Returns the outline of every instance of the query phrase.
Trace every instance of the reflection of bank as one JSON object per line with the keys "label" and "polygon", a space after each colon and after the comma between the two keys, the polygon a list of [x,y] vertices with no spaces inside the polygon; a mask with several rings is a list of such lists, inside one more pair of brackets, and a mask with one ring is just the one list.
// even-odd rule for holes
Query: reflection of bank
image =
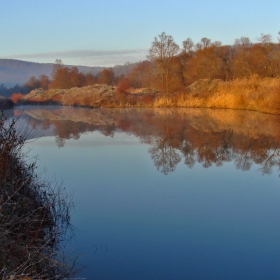
{"label": "reflection of bank", "polygon": [[22,149],[28,136],[20,134],[16,131],[16,121],[11,121],[8,125],[5,116],[1,114],[0,121],[0,230],[0,273],[1,279],[18,279],[17,277],[24,277],[28,276],[43,279],[51,279],[55,277],[61,278],[71,275],[73,269],[72,265],[75,261],[73,257],[69,258],[63,251],[64,242],[66,241],[70,227],[70,217],[71,201],[69,201],[66,194],[58,186],[52,187],[50,182],[41,181],[36,172],[36,167],[35,163],[29,163],[22,153]]}
{"label": "reflection of bank", "polygon": [[270,173],[274,166],[280,165],[279,153],[280,141],[280,129],[279,124],[280,116],[249,111],[204,109],[176,109],[172,108],[168,109],[127,109],[91,109],[67,107],[50,107],[34,108],[30,107],[25,113],[31,117],[31,122],[37,126],[43,128],[53,126],[58,147],[63,147],[69,139],[79,139],[80,135],[89,131],[99,131],[106,136],[114,137],[114,133],[119,132],[131,133],[140,138],[142,142],[151,144],[149,151],[157,169],[166,174],[175,170],[177,164],[183,159],[186,165],[191,169],[197,162],[207,169],[213,165],[220,166],[227,162],[233,161],[238,169],[245,171],[250,169],[253,164],[259,164],[263,173]]}

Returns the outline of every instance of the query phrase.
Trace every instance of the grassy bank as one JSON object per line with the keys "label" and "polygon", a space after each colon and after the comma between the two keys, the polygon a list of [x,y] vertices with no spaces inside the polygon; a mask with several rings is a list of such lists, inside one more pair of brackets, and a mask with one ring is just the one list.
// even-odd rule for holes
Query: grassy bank
{"label": "grassy bank", "polygon": [[36,163],[28,161],[23,152],[23,147],[28,137],[26,129],[22,126],[19,134],[17,128],[17,120],[8,121],[2,112],[0,116],[0,241],[0,279],[60,279],[72,275],[75,262],[75,256],[68,257],[64,252],[64,246],[67,239],[68,230],[70,225],[70,216],[69,211],[72,206],[72,202],[68,200],[67,195],[59,188],[55,188],[48,182],[40,180],[36,170]]}
{"label": "grassy bank", "polygon": [[80,88],[74,88],[67,90],[58,90],[54,89],[45,91],[43,90],[34,90],[21,101],[25,103],[33,103],[54,104],[76,106],[99,107],[187,107],[222,108],[254,110],[267,113],[276,114],[280,114],[280,78],[262,78],[255,75],[248,78],[237,79],[229,81],[215,80],[198,80],[187,88],[177,93],[167,94],[157,93],[149,89],[137,90],[128,89],[127,92],[118,92],[117,88],[104,85],[97,85]]}
{"label": "grassy bank", "polygon": [[170,96],[162,95],[155,99],[154,107],[196,107],[215,108],[256,110],[262,112],[276,114],[280,114],[280,79],[272,78],[261,78],[257,76],[253,76],[249,78],[237,79],[231,81],[225,82],[218,80],[209,81],[205,80],[198,81],[188,88],[186,92],[182,93],[177,93]]}

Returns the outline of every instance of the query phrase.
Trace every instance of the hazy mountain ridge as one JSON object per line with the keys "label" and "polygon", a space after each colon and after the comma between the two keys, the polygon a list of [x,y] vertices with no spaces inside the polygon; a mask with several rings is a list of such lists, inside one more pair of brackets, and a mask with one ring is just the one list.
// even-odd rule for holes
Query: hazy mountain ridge
{"label": "hazy mountain ridge", "polygon": [[[43,74],[50,76],[53,68],[53,63],[40,63],[30,62],[12,59],[0,59],[0,84],[4,84],[6,86],[13,86],[16,84],[23,84],[28,81],[31,76],[35,76],[37,78]],[[137,63],[132,64],[118,65],[112,67],[116,75],[118,76],[122,74],[126,75]],[[85,73],[90,72],[95,75],[99,73],[103,69],[107,67],[95,66],[97,67],[80,66],[76,66],[80,71]],[[66,65],[64,66],[74,67],[70,65]]]}

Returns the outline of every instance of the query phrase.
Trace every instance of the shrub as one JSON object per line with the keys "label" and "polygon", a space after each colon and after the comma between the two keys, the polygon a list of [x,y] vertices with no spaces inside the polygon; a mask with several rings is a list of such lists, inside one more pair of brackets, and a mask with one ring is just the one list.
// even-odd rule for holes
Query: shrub
{"label": "shrub", "polygon": [[69,260],[63,252],[63,248],[67,239],[65,239],[67,231],[71,229],[70,224],[70,216],[69,212],[72,206],[71,202],[63,190],[58,187],[52,187],[50,182],[41,181],[36,172],[36,162],[29,162],[23,151],[23,147],[29,136],[26,129],[17,132],[18,118],[8,121],[2,111],[0,118],[0,241],[0,279],[13,279],[29,277],[40,279],[59,279],[69,276],[73,271],[75,261],[75,257]]}
{"label": "shrub", "polygon": [[13,93],[11,97],[11,99],[14,103],[18,103],[18,101],[22,99],[25,95],[20,93]]}
{"label": "shrub", "polygon": [[130,85],[129,82],[126,78],[122,78],[119,83],[117,89],[118,92],[123,93],[127,93],[125,92],[129,89]]}

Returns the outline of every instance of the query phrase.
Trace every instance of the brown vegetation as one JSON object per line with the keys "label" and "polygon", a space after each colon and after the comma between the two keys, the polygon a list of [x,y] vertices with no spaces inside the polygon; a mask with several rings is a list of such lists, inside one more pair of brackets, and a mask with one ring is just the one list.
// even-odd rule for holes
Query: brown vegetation
{"label": "brown vegetation", "polygon": [[[40,95],[34,96],[34,92],[24,98],[25,102],[40,102],[95,107],[201,107],[241,109],[256,110],[268,113],[280,114],[280,42],[273,44],[270,34],[262,34],[256,43],[252,43],[248,37],[237,38],[233,46],[223,46],[220,41],[212,42],[208,37],[195,44],[190,37],[183,41],[182,51],[174,41],[173,37],[163,32],[153,40],[147,60],[140,63],[125,77],[115,77],[112,68],[102,70],[98,76],[80,73],[77,68],[63,67],[62,62],[58,60],[54,66],[53,79],[48,86],[49,90]],[[136,93],[134,88],[151,88],[153,91]],[[27,84],[32,87],[36,81],[33,76]],[[41,82],[46,81],[45,77],[40,77]],[[84,88],[80,90],[74,88]]]}
{"label": "brown vegetation", "polygon": [[13,93],[11,97],[11,99],[14,103],[18,103],[20,99],[21,100],[25,95],[20,93]]}
{"label": "brown vegetation", "polygon": [[176,93],[172,95],[161,95],[155,100],[154,107],[203,107],[208,108],[241,109],[261,111],[267,113],[280,114],[280,78],[261,78],[255,75],[248,78],[236,79],[231,81],[211,80],[200,80],[196,82],[187,89],[186,92],[180,93]]}
{"label": "brown vegetation", "polygon": [[143,76],[148,75],[153,79],[147,80],[141,86],[153,87],[164,93],[177,92],[180,88],[188,86],[200,79],[207,79],[211,80],[218,79],[225,81],[233,80],[239,78],[247,78],[253,75],[257,75],[262,78],[267,77],[275,78],[280,76],[280,42],[273,43],[271,35],[262,33],[257,43],[252,43],[249,38],[243,37],[236,39],[234,45],[223,46],[219,41],[213,42],[208,38],[203,38],[196,45],[190,37],[183,42],[183,49],[179,53],[179,48],[170,35],[166,35],[163,31],[152,43],[148,56],[149,62],[149,67],[142,68]]}
{"label": "brown vegetation", "polygon": [[121,81],[119,88],[103,85],[96,85],[79,88],[65,89],[57,89],[45,90],[41,89],[35,90],[21,99],[21,104],[39,104],[37,103],[93,107],[189,107],[219,108],[230,109],[240,109],[253,110],[275,114],[280,114],[280,78],[262,78],[256,75],[245,78],[240,78],[228,81],[224,81],[217,79],[213,80],[203,79],[197,81],[182,91],[170,94],[159,93],[149,88],[135,89],[131,87],[127,88],[128,84]]}
{"label": "brown vegetation", "polygon": [[1,279],[59,279],[71,275],[73,267],[75,261],[75,257],[68,258],[63,252],[63,241],[66,236],[70,223],[69,211],[71,203],[64,194],[62,190],[53,188],[48,182],[42,182],[36,173],[36,163],[28,161],[23,156],[22,148],[28,137],[27,131],[22,127],[22,134],[16,131],[17,119],[13,120],[9,123],[2,112],[0,119],[0,206],[0,275]]}

